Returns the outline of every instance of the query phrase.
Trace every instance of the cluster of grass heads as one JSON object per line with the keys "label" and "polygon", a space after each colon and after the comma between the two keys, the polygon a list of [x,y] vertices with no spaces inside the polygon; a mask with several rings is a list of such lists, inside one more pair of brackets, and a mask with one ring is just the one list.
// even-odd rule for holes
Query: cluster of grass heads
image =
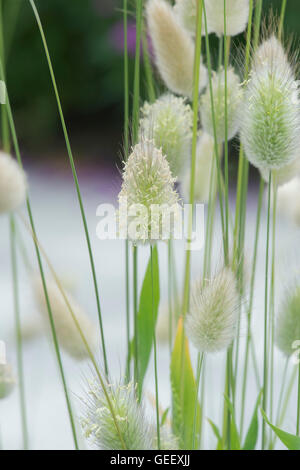
{"label": "cluster of grass heads", "polygon": [[[158,354],[156,328],[160,299],[160,269],[156,240],[142,241],[149,246],[149,262],[139,291],[138,267],[140,239],[129,238],[124,243],[124,269],[127,354],[122,381],[117,383],[110,375],[99,287],[86,217],[70,141],[44,29],[34,0],[28,0],[40,34],[54,91],[79,205],[92,276],[102,349],[103,373],[99,366],[81,314],[61,283],[38,237],[30,200],[26,195],[28,221],[21,217],[22,224],[33,239],[39,269],[41,290],[50,324],[53,343],[66,401],[75,449],[79,448],[78,432],[60,349],[64,346],[60,329],[62,324],[83,350],[90,363],[93,377],[87,384],[88,394],[83,400],[84,416],[81,424],[86,436],[100,449],[202,449],[205,411],[206,357],[218,350],[226,353],[224,389],[216,391],[222,398],[222,423],[215,423],[207,418],[217,441],[217,450],[236,450],[273,449],[278,437],[288,449],[300,450],[300,365],[296,406],[296,433],[290,434],[281,429],[297,373],[296,368],[287,386],[288,365],[300,332],[299,284],[288,291],[275,329],[276,217],[280,174],[296,176],[287,166],[300,158],[297,146],[300,126],[300,108],[293,92],[296,75],[281,44],[287,0],[283,0],[278,25],[268,38],[261,37],[263,0],[177,0],[175,7],[165,0],[123,2],[124,36],[124,168],[121,194],[132,203],[177,205],[179,198],[174,182],[183,180],[182,169],[189,165],[188,216],[188,240],[192,239],[194,210],[197,199],[198,171],[204,158],[203,149],[211,152],[209,164],[202,164],[209,184],[203,268],[194,284],[191,278],[192,250],[186,249],[182,295],[177,283],[173,237],[167,240],[168,262],[168,339],[170,354],[170,380],[172,400],[169,408],[162,411],[159,402]],[[268,200],[266,229],[264,312],[264,358],[258,358],[253,337],[252,317],[264,187],[266,173]],[[16,215],[8,204],[5,212],[9,212],[20,400],[24,449],[29,446],[23,371],[18,278]],[[249,161],[262,172],[257,202],[257,211],[249,288],[245,273],[245,246]],[[1,112],[3,151],[14,153],[22,169],[22,158],[8,93],[6,106]],[[229,203],[229,142],[240,130],[239,159],[234,214]],[[155,386],[155,412],[151,418],[144,410],[144,379],[153,359]],[[134,12],[136,19],[136,47],[134,77],[129,76],[127,41],[128,16]],[[274,342],[288,358],[282,376],[282,387],[277,402],[274,396]],[[217,217],[221,221],[223,261],[218,273],[213,274],[212,260],[213,234]],[[250,370],[252,366],[257,380],[257,398],[251,419],[245,432],[245,413]],[[234,36],[245,31],[246,40],[240,79],[234,69]],[[214,32],[218,35],[219,49],[217,69],[213,70],[210,34]],[[5,81],[5,43],[1,15],[0,76]],[[141,67],[145,72],[148,95],[147,103],[140,107]],[[244,355],[240,344],[242,315],[247,317],[247,334]],[[168,91],[167,95],[157,96],[156,67]],[[147,24],[155,55],[155,69],[148,51]],[[190,342],[198,352],[196,366],[191,359]],[[44,264],[52,274],[54,284],[45,277]],[[264,379],[260,383],[260,364]],[[202,146],[204,134],[208,145]],[[170,168],[179,170],[172,176]],[[187,18],[189,29],[183,28]],[[182,97],[171,95],[174,91]]]}

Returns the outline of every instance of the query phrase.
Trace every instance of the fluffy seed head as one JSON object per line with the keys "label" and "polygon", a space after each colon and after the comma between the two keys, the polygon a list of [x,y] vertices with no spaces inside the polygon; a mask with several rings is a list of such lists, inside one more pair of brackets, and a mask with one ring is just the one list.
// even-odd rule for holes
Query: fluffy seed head
{"label": "fluffy seed head", "polygon": [[[277,186],[281,186],[286,184],[298,175],[300,175],[300,155],[296,159],[279,169],[273,171],[272,176],[273,181]],[[261,176],[267,184],[269,180],[269,172],[265,169],[260,169]]]}
{"label": "fluffy seed head", "polygon": [[0,364],[0,399],[3,399],[10,395],[16,383],[15,378],[13,374],[11,366],[8,364]]}
{"label": "fluffy seed head", "polygon": [[277,208],[280,213],[289,219],[295,224],[300,226],[300,177],[297,177],[284,184],[278,188],[277,197]]}
{"label": "fluffy seed head", "polygon": [[291,69],[286,59],[278,66],[276,54],[283,54],[276,41],[271,40],[266,47],[263,43],[258,52],[254,57],[252,71],[246,89],[243,111],[241,115],[242,124],[241,139],[245,149],[247,157],[252,164],[260,169],[268,171],[277,170],[288,165],[296,158],[299,151],[300,109],[298,95],[298,87]]}
{"label": "fluffy seed head", "polygon": [[[229,140],[233,138],[239,130],[240,120],[240,113],[243,100],[243,92],[239,77],[235,73],[233,68],[229,67],[227,71],[227,106],[228,138]],[[223,69],[218,73],[214,73],[212,79],[212,86],[214,102],[214,112],[217,137],[219,144],[225,140],[225,73]],[[214,136],[213,116],[212,115],[210,90],[208,87],[206,91],[201,97],[200,102],[201,119],[204,130],[212,136]]]}
{"label": "fluffy seed head", "polygon": [[270,70],[279,69],[285,74],[287,73],[287,69],[292,76],[293,74],[292,68],[289,63],[288,56],[286,52],[283,47],[282,43],[278,40],[276,36],[272,35],[269,38],[262,42],[255,53],[253,58],[252,69],[259,73],[260,70],[264,70],[266,68]]}
{"label": "fluffy seed head", "polygon": [[26,197],[27,184],[25,172],[20,167],[16,161],[9,155],[3,152],[0,152],[0,214],[13,211],[20,207],[24,202]]}
{"label": "fluffy seed head", "polygon": [[276,343],[279,349],[287,356],[289,356],[295,352],[295,348],[293,348],[293,343],[300,340],[300,287],[298,283],[285,293],[285,297],[283,301],[277,318],[276,331]]}
{"label": "fluffy seed head", "polygon": [[[62,294],[56,283],[49,278],[46,283],[52,313],[59,342],[61,346],[69,355],[78,360],[82,360],[87,358],[88,354],[76,325],[72,317],[68,307]],[[91,320],[69,293],[65,293],[74,314],[75,315],[84,335],[92,349],[95,348],[96,342],[95,332],[96,330],[95,326]],[[48,312],[43,287],[41,280],[37,277],[33,283],[35,297],[38,308],[45,320],[48,320]]]}
{"label": "fluffy seed head", "polygon": [[196,282],[192,287],[189,313],[186,319],[186,328],[187,336],[198,350],[202,352],[215,352],[226,349],[230,346],[235,336],[238,313],[239,299],[235,277],[230,268],[223,268],[213,279],[202,282]]}
{"label": "fluffy seed head", "polygon": [[[229,36],[234,36],[244,31],[248,22],[249,12],[249,0],[226,0],[226,34]],[[205,0],[208,28],[219,36],[224,35],[224,0]]]}
{"label": "fluffy seed head", "polygon": [[106,397],[103,391],[98,379],[94,379],[88,383],[88,389],[86,398],[82,400],[85,408],[84,412],[84,416],[81,423],[86,436],[98,449],[105,450],[121,450],[124,448],[120,435],[121,433],[122,438],[127,450],[148,450],[153,449],[153,444],[152,425],[147,422],[143,405],[137,402],[135,390],[132,383],[125,385],[113,385],[107,384],[106,387],[113,410],[120,430],[120,434],[118,432]]}
{"label": "fluffy seed head", "polygon": [[161,148],[169,163],[171,171],[173,175],[179,175],[186,160],[189,154],[191,143],[193,120],[193,113],[191,108],[182,97],[177,97],[171,94],[166,94],[157,99],[153,104],[145,103],[141,111],[140,130],[141,139],[143,137],[154,140],[156,147]]}
{"label": "fluffy seed head", "polygon": [[[194,51],[195,49],[194,42],[188,33],[180,24],[175,13],[170,5],[164,0],[149,0],[147,6],[147,22],[154,49],[156,62],[159,72],[167,87],[174,93],[190,97],[192,96],[193,86]],[[207,80],[207,71],[203,64],[201,64],[200,73],[199,93],[206,86]]]}
{"label": "fluffy seed head", "polygon": [[[197,144],[196,163],[195,186],[195,201],[200,202],[207,202],[209,198],[210,186],[210,179],[212,167],[214,163],[215,156],[214,155],[214,141],[212,137],[207,133],[203,132],[199,138]],[[185,201],[189,201],[190,177],[190,171],[188,168],[183,178],[182,189]]]}
{"label": "fluffy seed head", "polygon": [[[175,218],[180,210],[178,194],[173,187],[176,180],[172,176],[167,159],[163,154],[161,150],[157,148],[152,140],[145,139],[133,147],[132,152],[124,166],[122,187],[119,195],[120,209],[121,213],[123,209],[123,201],[126,201],[127,205],[125,209],[128,214],[128,224],[127,228],[129,238],[136,243],[140,242],[145,243],[160,239],[168,239],[170,235],[170,225],[163,225],[168,222],[168,217],[165,216],[173,213]],[[120,213],[119,216],[121,229],[124,214]]]}
{"label": "fluffy seed head", "polygon": [[[176,0],[175,7],[174,5],[174,10],[178,18],[179,23],[191,34],[194,36],[196,35],[197,21],[197,0]],[[202,23],[202,35],[205,35],[205,25],[203,20]],[[211,32],[209,28],[210,25],[208,25],[208,33]]]}

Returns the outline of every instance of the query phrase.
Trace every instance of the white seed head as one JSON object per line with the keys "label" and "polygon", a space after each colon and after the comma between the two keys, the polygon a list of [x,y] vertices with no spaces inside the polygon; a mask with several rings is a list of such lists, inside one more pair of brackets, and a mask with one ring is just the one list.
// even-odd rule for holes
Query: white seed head
{"label": "white seed head", "polygon": [[[195,185],[195,201],[200,202],[206,202],[209,200],[211,173],[215,157],[214,151],[215,147],[213,138],[204,131],[198,139],[197,147],[196,160]],[[182,187],[184,198],[187,202],[189,200],[190,180],[190,169],[187,169],[186,173],[183,178]]]}
{"label": "white seed head", "polygon": [[[59,343],[61,346],[69,355],[78,360],[86,359],[88,355],[87,351],[76,325],[71,315],[70,311],[60,290],[55,281],[47,278],[46,284],[52,313]],[[93,322],[72,297],[69,293],[65,292],[67,299],[85,337],[91,349],[95,349],[96,343],[96,328]],[[44,319],[48,321],[48,311],[43,287],[41,279],[37,277],[33,282],[34,293],[38,309],[42,314]]]}
{"label": "white seed head", "polygon": [[[177,94],[191,97],[193,92],[193,77],[195,46],[193,40],[185,29],[181,26],[173,9],[165,0],[149,0],[147,6],[147,21],[151,38],[152,40],[157,68],[168,89]],[[201,62],[200,71],[199,93],[207,85],[207,70]]]}
{"label": "white seed head", "polygon": [[247,84],[243,109],[241,115],[241,138],[247,157],[252,164],[260,169],[265,171],[276,170],[286,166],[296,159],[299,152],[300,136],[300,110],[298,94],[298,86],[287,60],[284,60],[279,67],[276,58],[276,51],[282,56],[281,48],[272,40],[267,47],[260,45],[259,55],[254,57],[252,70]]}
{"label": "white seed head", "polygon": [[[197,21],[197,0],[176,0],[175,7],[174,5],[174,10],[177,16],[180,23],[188,32],[194,36],[196,35]],[[202,30],[201,28],[202,35],[205,35],[205,25],[203,20],[202,23]],[[208,24],[208,33],[211,32]]]}
{"label": "white seed head", "polygon": [[165,94],[155,101],[153,104],[145,103],[141,111],[140,130],[140,138],[153,139],[157,148],[162,148],[162,152],[166,156],[170,166],[171,171],[173,175],[179,175],[190,153],[193,121],[193,113],[190,105],[186,103],[185,99],[181,97],[177,97],[171,94]]}
{"label": "white seed head", "polygon": [[9,155],[3,152],[0,152],[0,214],[13,211],[19,208],[25,202],[27,187],[27,182],[25,172],[21,169],[16,160]]}
{"label": "white seed head", "polygon": [[300,226],[300,177],[297,177],[284,184],[278,188],[277,197],[277,208],[279,212],[290,220],[295,224]]}
{"label": "white seed head", "polygon": [[[233,68],[229,67],[227,71],[227,122],[228,140],[232,139],[238,132],[240,124],[240,114],[243,101],[243,90],[239,78],[235,73]],[[223,69],[217,73],[213,73],[212,82],[212,87],[214,103],[214,113],[217,138],[218,142],[221,143],[225,141],[225,73]],[[211,96],[209,86],[201,97],[200,102],[200,110],[202,123],[204,130],[212,136],[214,135],[213,115],[211,105]]]}
{"label": "white seed head", "polygon": [[127,450],[148,450],[153,449],[154,442],[152,432],[152,423],[148,424],[143,405],[137,402],[135,388],[132,383],[125,385],[115,385],[107,384],[106,387],[113,411],[118,425],[119,433],[106,397],[103,391],[98,379],[93,379],[89,384],[86,398],[82,400],[84,407],[84,416],[81,422],[85,437],[89,439],[98,449],[105,450],[120,450],[124,449],[123,441]]}
{"label": "white seed head", "polygon": [[[300,175],[300,155],[296,159],[281,168],[277,170],[273,170],[272,175],[272,179],[274,183],[278,186],[284,185],[290,181],[298,175]],[[269,180],[269,171],[265,169],[260,169],[261,176],[267,184]]]}
{"label": "white seed head", "polygon": [[3,399],[10,395],[16,383],[16,381],[12,371],[12,368],[10,364],[0,364],[0,399]]}
{"label": "white seed head", "polygon": [[[176,180],[172,176],[168,162],[160,149],[156,148],[153,140],[143,139],[141,142],[133,147],[132,152],[124,166],[122,187],[119,195],[120,209],[122,206],[122,201],[126,200],[128,211],[128,235],[131,240],[136,243],[146,243],[169,238],[172,227],[168,222],[168,214],[174,215],[175,221],[180,210],[178,193],[174,190],[174,184]],[[121,222],[123,218],[121,213],[119,216]],[[132,231],[132,227],[137,229]]]}
{"label": "white seed head", "polygon": [[281,42],[272,34],[267,40],[263,41],[261,45],[258,48],[253,57],[252,65],[252,69],[259,73],[260,70],[264,71],[266,68],[270,70],[278,69],[283,71],[282,73],[286,74],[287,69],[292,76],[293,74],[292,68],[289,63],[288,56]]}
{"label": "white seed head", "polygon": [[[239,34],[245,30],[248,22],[249,14],[249,0],[226,0],[226,34],[229,36],[234,36]],[[205,4],[209,31],[213,31],[219,36],[224,35],[224,0],[205,0]]]}
{"label": "white seed head", "polygon": [[295,284],[293,287],[288,289],[286,293],[278,314],[276,326],[276,343],[279,349],[288,357],[296,351],[293,348],[293,343],[300,340],[300,288],[299,284]]}
{"label": "white seed head", "polygon": [[235,336],[238,314],[239,298],[235,276],[230,268],[223,268],[216,276],[210,280],[199,281],[194,284],[191,291],[190,308],[189,312],[186,318],[186,332],[188,337],[197,349],[202,352],[215,352],[226,349],[230,346]]}

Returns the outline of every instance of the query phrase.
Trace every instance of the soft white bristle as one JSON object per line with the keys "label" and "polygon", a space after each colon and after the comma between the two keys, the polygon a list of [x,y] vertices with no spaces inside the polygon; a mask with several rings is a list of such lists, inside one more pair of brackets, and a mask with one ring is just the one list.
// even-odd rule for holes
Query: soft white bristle
{"label": "soft white bristle", "polygon": [[[156,62],[159,72],[167,87],[174,93],[186,96],[191,97],[193,92],[193,79],[195,48],[194,42],[186,30],[180,25],[175,13],[170,4],[163,0],[149,0],[147,4],[147,22],[154,49]],[[200,74],[199,93],[206,86],[207,80],[207,70],[202,63],[200,69]]]}
{"label": "soft white bristle", "polygon": [[190,307],[189,312],[186,318],[186,332],[188,337],[197,349],[202,352],[215,352],[227,349],[233,341],[236,331],[238,315],[239,298],[235,276],[230,268],[223,268],[213,279],[196,282],[193,286],[191,292]]}
{"label": "soft white bristle", "polygon": [[16,160],[15,160],[9,155],[3,152],[0,152],[0,214],[13,211],[19,208],[25,202],[27,187],[27,182],[25,172],[21,169]]}

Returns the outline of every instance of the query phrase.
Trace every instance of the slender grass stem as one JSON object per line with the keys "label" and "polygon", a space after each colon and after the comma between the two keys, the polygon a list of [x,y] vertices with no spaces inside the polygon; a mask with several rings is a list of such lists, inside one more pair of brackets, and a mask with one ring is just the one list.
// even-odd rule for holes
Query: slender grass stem
{"label": "slender grass stem", "polygon": [[[10,232],[10,243],[11,247],[10,251],[12,271],[13,299],[14,305],[15,327],[16,341],[17,363],[19,390],[19,396],[21,417],[23,448],[27,451],[29,444],[29,440],[27,420],[26,402],[25,395],[24,370],[23,365],[23,351],[21,327],[20,309],[19,290],[18,280],[17,243],[16,237],[15,218],[12,213],[9,218]],[[6,110],[2,106],[1,113],[2,115],[1,124],[3,147],[4,151],[10,153],[10,136],[9,127]],[[2,0],[0,0],[0,52],[3,64],[3,68],[5,68],[5,54],[3,30],[3,5]]]}
{"label": "slender grass stem", "polygon": [[168,332],[169,349],[170,355],[172,351],[173,337],[173,322],[172,293],[172,240],[171,238],[168,242],[168,327],[169,331]]}
{"label": "slender grass stem", "polygon": [[262,11],[263,0],[256,0],[255,10],[254,27],[253,44],[253,48],[255,51],[258,45],[260,30],[260,25],[261,21]]}
{"label": "slender grass stem", "polygon": [[67,295],[47,254],[43,247],[41,245],[38,239],[35,231],[31,224],[29,226],[24,219],[21,214],[19,214],[20,218],[29,232],[33,240],[35,245],[38,250],[43,256],[49,269],[60,292],[68,309],[72,319],[84,345],[86,349],[88,355],[94,368],[104,394],[108,404],[114,423],[117,432],[119,436],[121,445],[123,450],[127,450],[125,442],[119,426],[117,417],[111,400],[108,393],[106,385],[98,366],[94,355],[84,334],[82,330],[79,322],[72,308],[69,300]]}
{"label": "slender grass stem", "polygon": [[[194,65],[194,76],[193,99],[193,125],[192,148],[191,165],[190,184],[189,205],[190,203],[188,229],[188,241],[190,243],[192,231],[195,188],[196,153],[197,149],[198,120],[199,98],[200,65],[200,61],[202,37],[201,33],[202,31],[202,24],[203,0],[199,0],[197,3],[197,20],[196,41]],[[182,313],[184,317],[188,309],[189,297],[190,278],[191,256],[191,252],[189,248],[186,251],[185,273],[184,282],[183,307]]]}
{"label": "slender grass stem", "polygon": [[[289,362],[289,358],[287,358],[285,362],[285,364],[281,382],[281,384],[279,396],[277,408],[276,419],[276,424],[278,424],[280,416],[280,412],[282,404],[285,386],[286,384],[287,375]],[[275,439],[272,439],[272,434],[271,436],[271,440],[269,448],[269,450],[273,450]]]}
{"label": "slender grass stem", "polygon": [[23,442],[23,449],[28,450],[29,442],[27,419],[25,393],[24,375],[23,360],[22,337],[21,329],[20,308],[18,278],[17,253],[16,252],[16,240],[15,219],[12,214],[10,217],[10,229],[11,251],[13,282],[14,301],[15,323],[16,335],[17,355],[19,390],[22,428]]}
{"label": "slender grass stem", "polygon": [[201,372],[204,358],[204,354],[202,353],[198,353],[197,360],[197,364],[196,385],[196,393],[195,406],[193,424],[193,450],[197,449],[196,448],[196,444],[197,426],[198,405],[199,393],[201,374]]}
{"label": "slender grass stem", "polygon": [[246,348],[244,365],[243,370],[242,390],[241,409],[240,431],[242,435],[243,430],[244,418],[246,396],[247,384],[248,373],[249,355],[249,350],[251,339],[251,324],[254,295],[255,280],[256,274],[257,253],[259,236],[261,219],[261,213],[263,196],[264,188],[264,182],[261,177],[260,183],[257,208],[256,226],[254,246],[252,266],[250,286],[250,292],[249,305],[247,315],[247,333]]}
{"label": "slender grass stem", "polygon": [[287,0],[283,0],[282,2],[280,18],[279,25],[278,34],[279,40],[281,40],[283,32],[284,21],[286,8],[287,4]]}
{"label": "slender grass stem", "polygon": [[300,435],[300,364],[299,362],[298,369],[298,380],[297,397],[297,418],[296,433],[299,437]]}
{"label": "slender grass stem", "polygon": [[136,0],[136,44],[135,57],[134,78],[133,101],[133,140],[135,144],[138,135],[139,117],[140,93],[140,58],[141,48],[142,30],[143,8],[143,0]]}
{"label": "slender grass stem", "polygon": [[138,326],[137,322],[138,318],[138,256],[137,247],[133,245],[133,296],[134,318],[134,375],[135,383],[138,383],[139,378],[138,361],[138,346],[139,342],[138,331]]}
{"label": "slender grass stem", "polygon": [[276,246],[276,224],[277,202],[277,186],[276,181],[274,176],[273,181],[273,205],[272,228],[272,259],[271,272],[270,295],[269,315],[270,317],[270,338],[269,342],[270,346],[270,419],[273,423],[273,393],[274,371],[274,352],[275,344],[274,346],[275,326],[275,282]]}
{"label": "slender grass stem", "polygon": [[223,7],[224,5],[224,104],[225,130],[224,153],[224,157],[225,163],[224,167],[225,181],[225,229],[226,251],[225,264],[227,265],[229,261],[228,257],[229,247],[229,197],[228,193],[229,189],[228,187],[229,183],[228,178],[228,83],[227,74],[229,54],[227,52],[227,46],[228,42],[227,33],[227,23],[226,19],[227,9],[227,5],[226,0],[224,0]]}
{"label": "slender grass stem", "polygon": [[156,416],[157,438],[157,442],[158,448],[160,451],[160,429],[159,406],[159,399],[158,382],[157,359],[157,354],[156,331],[156,326],[154,308],[154,296],[153,261],[153,248],[151,244],[150,247],[151,269],[152,296],[152,318],[153,336],[153,340],[154,362],[155,385],[156,403]]}
{"label": "slender grass stem", "polygon": [[[75,425],[71,403],[67,386],[58,342],[54,322],[50,303],[47,289],[43,267],[38,245],[35,243],[35,249],[44,292],[52,336],[56,357],[58,364],[66,401],[75,448],[78,449],[78,443]],[[7,92],[6,101],[6,107],[12,140],[18,163],[23,169],[23,164],[18,141],[13,117],[8,93]],[[31,227],[33,233],[36,234],[31,206],[29,198],[27,196],[26,205]],[[2,61],[0,58],[0,76],[4,77]]]}
{"label": "slender grass stem", "polygon": [[218,142],[216,128],[215,112],[213,91],[212,84],[212,70],[210,50],[209,39],[208,34],[207,19],[205,2],[203,2],[203,9],[205,32],[205,38],[207,58],[207,62],[209,81],[209,88],[210,92],[211,106],[213,126],[214,139],[215,145],[215,154],[217,173],[217,178],[219,198],[220,209],[222,230],[224,257],[224,258],[227,259],[226,248],[225,221],[224,220],[224,211],[222,193],[222,182],[220,161],[219,154]]}
{"label": "slender grass stem", "polygon": [[[268,313],[268,294],[269,272],[269,259],[270,225],[270,219],[271,197],[272,175],[270,170],[268,192],[268,204],[267,223],[266,246],[266,252],[265,275],[265,298],[264,321],[264,352],[263,393],[262,405],[265,412],[267,412],[268,382],[268,326],[269,322]],[[262,419],[262,450],[266,449],[265,448],[266,440],[266,430],[265,421],[266,420]]]}
{"label": "slender grass stem", "polygon": [[[124,39],[124,141],[125,159],[127,160],[129,153],[129,75],[128,52],[128,9],[127,0],[123,0],[123,17]],[[130,287],[129,264],[129,244],[128,240],[125,240],[125,280],[126,302],[126,327],[127,349],[126,374],[126,380],[130,381],[130,359],[131,355],[130,334]]]}
{"label": "slender grass stem", "polygon": [[96,271],[87,222],[84,208],[77,174],[70,142],[68,133],[65,121],[58,89],[50,55],[46,39],[40,17],[37,9],[34,0],[29,0],[29,1],[34,13],[40,33],[45,52],[46,57],[50,74],[58,108],[58,110],[61,122],[69,159],[77,194],[86,240],[89,256],[95,293],[101,339],[103,356],[104,365],[106,376],[108,376],[108,364],[106,350],[102,317],[99,292]]}

